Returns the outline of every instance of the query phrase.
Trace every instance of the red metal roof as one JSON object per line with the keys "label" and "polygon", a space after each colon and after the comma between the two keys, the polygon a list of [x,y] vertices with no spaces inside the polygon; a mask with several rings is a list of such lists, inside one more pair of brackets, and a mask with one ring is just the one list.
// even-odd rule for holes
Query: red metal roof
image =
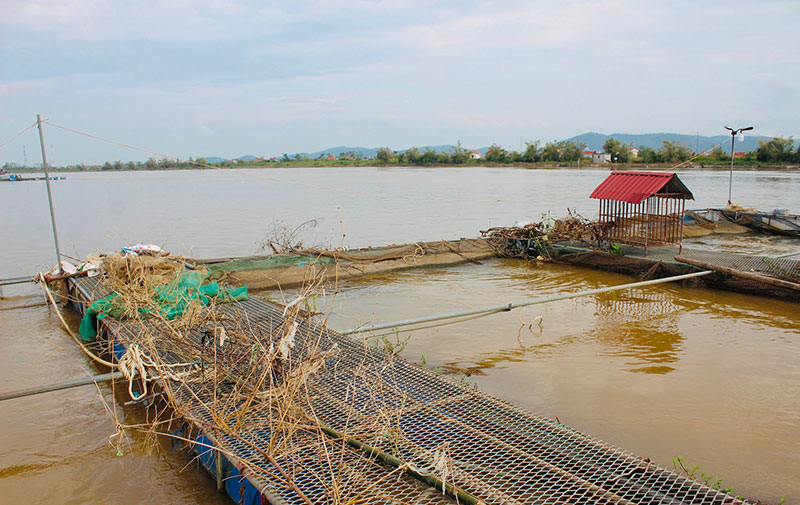
{"label": "red metal roof", "polygon": [[590,198],[607,200],[622,201],[637,204],[668,186],[665,192],[676,193],[682,193],[684,199],[693,199],[693,195],[680,180],[675,173],[632,171],[614,171],[591,193]]}

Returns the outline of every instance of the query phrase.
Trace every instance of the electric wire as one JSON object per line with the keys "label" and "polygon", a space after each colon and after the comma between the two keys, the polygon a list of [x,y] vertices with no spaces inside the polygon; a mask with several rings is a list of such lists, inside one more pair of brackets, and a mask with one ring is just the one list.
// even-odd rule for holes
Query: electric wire
{"label": "electric wire", "polygon": [[1,144],[0,143],[0,148],[4,147],[5,146],[14,140],[18,137],[37,125],[37,122],[35,122],[30,125]]}

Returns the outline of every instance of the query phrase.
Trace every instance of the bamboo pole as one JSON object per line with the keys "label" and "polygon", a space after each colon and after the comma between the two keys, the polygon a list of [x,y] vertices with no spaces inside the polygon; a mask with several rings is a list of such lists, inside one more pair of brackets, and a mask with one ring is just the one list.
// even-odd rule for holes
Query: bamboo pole
{"label": "bamboo pole", "polygon": [[674,259],[679,262],[708,270],[713,270],[719,272],[746,279],[755,281],[774,286],[800,291],[800,284],[744,271],[734,269],[692,259],[681,256],[675,256]]}
{"label": "bamboo pole", "polygon": [[509,311],[515,308],[524,307],[532,305],[621,290],[654,285],[708,275],[712,271],[706,271],[689,273],[664,278],[612,286],[573,293],[562,294],[516,302],[436,315],[360,327],[351,328],[338,333],[345,335],[387,329],[434,321],[457,318],[467,316],[486,313]]}

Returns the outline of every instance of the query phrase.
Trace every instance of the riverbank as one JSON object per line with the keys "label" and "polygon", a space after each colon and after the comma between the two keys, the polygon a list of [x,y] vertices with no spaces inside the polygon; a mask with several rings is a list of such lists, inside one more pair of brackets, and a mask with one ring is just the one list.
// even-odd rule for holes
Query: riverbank
{"label": "riverbank", "polygon": [[[364,160],[336,161],[300,161],[256,163],[227,163],[196,165],[182,167],[152,168],[137,167],[133,168],[106,169],[101,166],[93,166],[84,168],[68,167],[49,167],[49,172],[69,173],[98,172],[150,172],[202,170],[249,169],[323,168],[350,167],[364,167],[380,169],[393,169],[436,168],[449,169],[473,167],[480,168],[512,168],[534,170],[553,170],[562,169],[585,170],[619,170],[688,171],[730,171],[730,163],[706,163],[694,162],[686,164],[670,163],[608,163],[602,164],[580,163],[561,163],[543,162],[531,163],[519,162],[507,163],[476,160],[463,164],[442,164],[436,163],[416,165],[408,165],[393,163],[381,163],[375,160]],[[770,164],[735,162],[733,171],[800,171],[800,164]],[[15,173],[43,173],[42,168],[16,168],[9,171]]]}

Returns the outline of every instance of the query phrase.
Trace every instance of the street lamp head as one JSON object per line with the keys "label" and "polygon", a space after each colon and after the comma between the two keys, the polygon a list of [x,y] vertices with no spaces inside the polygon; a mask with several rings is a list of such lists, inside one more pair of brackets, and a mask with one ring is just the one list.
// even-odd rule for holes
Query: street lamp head
{"label": "street lamp head", "polygon": [[753,130],[753,126],[746,127],[744,128],[734,129],[727,126],[724,126],[724,128],[730,131],[732,136],[734,136],[741,132]]}
{"label": "street lamp head", "polygon": [[723,127],[731,132],[731,160],[729,181],[729,185],[728,206],[732,205],[731,204],[732,178],[733,173],[734,155],[734,146],[736,135],[742,132],[746,131],[753,130],[753,126],[736,129],[731,128],[727,126]]}

